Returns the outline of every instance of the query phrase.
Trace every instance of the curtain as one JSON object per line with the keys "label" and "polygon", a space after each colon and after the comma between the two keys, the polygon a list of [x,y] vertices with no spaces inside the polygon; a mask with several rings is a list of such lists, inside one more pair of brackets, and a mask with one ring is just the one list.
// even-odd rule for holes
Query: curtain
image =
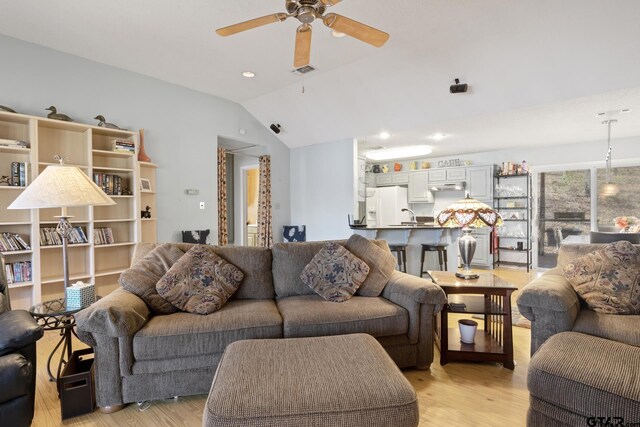
{"label": "curtain", "polygon": [[223,148],[218,148],[217,153],[218,169],[217,167],[218,181],[218,245],[223,246],[228,245],[228,229],[227,214],[228,210],[227,201],[227,173],[226,150]]}
{"label": "curtain", "polygon": [[273,242],[272,227],[271,190],[270,161],[270,155],[264,155],[259,157],[259,183],[258,206],[258,215],[257,246],[268,247],[272,246]]}

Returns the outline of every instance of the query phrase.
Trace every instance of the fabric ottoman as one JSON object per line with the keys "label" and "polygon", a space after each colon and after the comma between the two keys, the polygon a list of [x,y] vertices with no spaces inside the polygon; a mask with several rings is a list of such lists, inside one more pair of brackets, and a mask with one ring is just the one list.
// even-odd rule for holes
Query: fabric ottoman
{"label": "fabric ottoman", "polygon": [[218,366],[204,411],[203,426],[257,426],[302,427],[306,426],[383,427],[417,426],[419,421],[418,403],[414,389],[378,342],[365,333],[339,336],[266,340],[246,340],[234,342],[227,347]]}
{"label": "fabric ottoman", "polygon": [[[532,357],[529,367],[527,380],[530,397],[527,426],[534,426],[636,425],[640,425],[640,348],[594,336],[573,332],[562,332],[549,338]],[[608,424],[602,420],[608,420]]]}

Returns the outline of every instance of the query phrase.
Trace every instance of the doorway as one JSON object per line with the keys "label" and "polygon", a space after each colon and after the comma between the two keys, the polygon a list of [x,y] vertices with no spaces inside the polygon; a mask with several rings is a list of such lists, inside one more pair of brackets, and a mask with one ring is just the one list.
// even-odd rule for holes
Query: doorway
{"label": "doorway", "polygon": [[258,207],[259,181],[259,166],[256,165],[242,167],[242,198],[243,224],[244,246],[257,246],[257,229]]}

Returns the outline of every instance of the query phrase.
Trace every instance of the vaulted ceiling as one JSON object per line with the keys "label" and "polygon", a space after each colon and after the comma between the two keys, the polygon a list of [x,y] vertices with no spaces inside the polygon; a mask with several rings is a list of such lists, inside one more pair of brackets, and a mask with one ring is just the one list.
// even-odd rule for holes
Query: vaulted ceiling
{"label": "vaulted ceiling", "polygon": [[[344,0],[330,10],[383,30],[391,35],[389,42],[379,50],[350,37],[336,38],[319,22],[314,23],[311,62],[318,70],[303,77],[291,73],[297,21],[292,19],[224,38],[215,35],[215,28],[284,10],[284,0],[187,0],[180,2],[165,0],[57,0],[51,3],[32,0],[4,0],[0,17],[0,33],[239,102],[263,124],[280,123],[284,131],[277,136],[291,148],[358,137],[368,146],[431,143],[437,154],[451,154],[520,145],[540,145],[601,139],[606,133],[594,113],[625,108],[636,109],[617,123],[615,137],[640,135],[640,50],[636,47],[640,36],[640,3],[636,0],[424,0]],[[470,85],[469,93],[452,95],[448,90],[455,77]],[[436,131],[450,135],[438,144],[426,138]],[[382,142],[374,136],[382,130],[392,133],[391,139]],[[252,80],[240,76],[247,69],[257,74]]]}

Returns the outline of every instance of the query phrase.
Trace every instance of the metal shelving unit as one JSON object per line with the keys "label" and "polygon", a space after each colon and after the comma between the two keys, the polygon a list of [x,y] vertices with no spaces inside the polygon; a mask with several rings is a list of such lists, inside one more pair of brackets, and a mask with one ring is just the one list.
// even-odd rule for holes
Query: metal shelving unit
{"label": "metal shelving unit", "polygon": [[[505,224],[498,231],[498,242],[494,251],[494,267],[503,266],[513,266],[526,268],[527,272],[532,268],[533,255],[532,250],[532,187],[530,174],[518,174],[516,175],[495,175],[494,180],[494,209],[502,215]],[[513,187],[502,188],[504,182],[513,183]]]}

